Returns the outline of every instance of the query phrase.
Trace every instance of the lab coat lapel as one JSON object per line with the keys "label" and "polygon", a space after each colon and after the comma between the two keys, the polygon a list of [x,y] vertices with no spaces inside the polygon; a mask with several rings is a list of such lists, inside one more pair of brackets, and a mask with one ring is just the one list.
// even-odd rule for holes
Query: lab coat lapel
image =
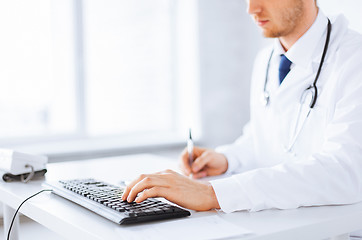
{"label": "lab coat lapel", "polygon": [[313,79],[313,73],[311,64],[307,69],[296,65],[289,73],[286,77],[283,82],[277,90],[275,98],[276,106],[280,112],[282,112],[289,108],[294,103],[299,103],[302,92],[312,83]]}

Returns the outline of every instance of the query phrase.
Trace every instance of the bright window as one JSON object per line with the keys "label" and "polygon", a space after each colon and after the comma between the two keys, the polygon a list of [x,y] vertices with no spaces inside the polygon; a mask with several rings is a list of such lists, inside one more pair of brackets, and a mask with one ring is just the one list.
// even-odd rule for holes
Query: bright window
{"label": "bright window", "polygon": [[[32,143],[53,142],[76,140],[103,139],[110,138],[115,143],[117,137],[126,142],[129,135],[137,143],[137,136],[150,136],[153,145],[158,141],[157,136],[166,136],[176,138],[186,135],[188,127],[198,121],[198,91],[198,70],[197,45],[194,1],[158,0],[88,0],[84,1],[62,0],[13,0],[0,2],[0,27],[2,34],[0,41],[0,111],[0,142],[2,146]],[[72,152],[77,150],[73,143]]]}
{"label": "bright window", "polygon": [[173,85],[173,68],[174,63],[172,29],[174,29],[172,1],[168,0],[139,0],[135,1],[123,0],[89,0],[84,2],[84,32],[85,74],[87,81],[85,86],[86,94],[86,114],[88,133],[94,136],[108,134],[116,134],[152,131],[168,131],[174,128],[173,110],[175,102],[173,98],[176,94]]}
{"label": "bright window", "polygon": [[0,40],[0,114],[0,138],[3,142],[10,139],[16,139],[21,140],[27,137],[35,137],[57,135],[67,135],[76,133],[75,95],[74,62],[72,52],[72,19],[67,8],[70,2],[64,1],[63,7],[56,10],[51,1],[39,0],[25,1],[13,0],[0,2],[0,28],[2,32]]}

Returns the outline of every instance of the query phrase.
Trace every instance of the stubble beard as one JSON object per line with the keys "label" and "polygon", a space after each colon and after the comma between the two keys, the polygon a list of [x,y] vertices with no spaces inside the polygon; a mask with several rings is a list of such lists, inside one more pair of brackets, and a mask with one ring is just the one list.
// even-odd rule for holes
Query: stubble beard
{"label": "stubble beard", "polygon": [[303,1],[299,0],[295,0],[295,4],[293,8],[286,9],[280,16],[280,22],[283,26],[276,26],[270,30],[266,29],[263,32],[264,37],[271,38],[277,38],[281,37],[286,36],[293,32],[300,22],[304,13],[304,8]]}

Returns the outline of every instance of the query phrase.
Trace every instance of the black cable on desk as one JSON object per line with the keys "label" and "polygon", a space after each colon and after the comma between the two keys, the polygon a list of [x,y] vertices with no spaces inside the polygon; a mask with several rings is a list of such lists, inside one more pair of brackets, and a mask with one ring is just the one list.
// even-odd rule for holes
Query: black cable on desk
{"label": "black cable on desk", "polygon": [[10,238],[10,235],[13,224],[17,214],[19,211],[22,205],[27,201],[33,197],[34,197],[39,194],[46,191],[54,191],[51,189],[45,189],[43,190],[42,190],[34,194],[26,199],[20,204],[15,213],[13,217],[8,231],[7,240],[11,239]]}

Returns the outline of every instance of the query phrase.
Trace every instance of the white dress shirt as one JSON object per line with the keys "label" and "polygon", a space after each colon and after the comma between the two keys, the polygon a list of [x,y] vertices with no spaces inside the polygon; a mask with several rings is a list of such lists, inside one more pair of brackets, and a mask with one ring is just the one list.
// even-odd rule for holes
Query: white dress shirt
{"label": "white dress shirt", "polygon": [[[326,38],[328,18],[319,10],[318,16],[310,29],[284,54],[293,62],[290,71],[281,85],[279,85],[278,70],[280,55],[285,53],[277,38],[273,46],[261,51],[255,62],[252,80],[250,105],[251,117],[249,123],[245,126],[243,135],[232,144],[218,148],[217,151],[224,154],[228,160],[228,173],[237,173],[228,178],[211,181],[221,209],[225,212],[241,210],[255,211],[272,208],[287,209],[308,206],[355,203],[362,200],[362,36],[348,28],[347,20],[342,16],[330,18],[332,25],[331,37],[328,50],[318,83],[318,96],[317,101],[296,141],[292,154],[285,151],[286,146],[290,145],[297,119],[301,96],[304,90],[313,83],[318,69]],[[263,94],[267,64],[273,48],[274,50],[269,72],[267,90],[270,94],[270,103],[266,108],[260,101]]]}

